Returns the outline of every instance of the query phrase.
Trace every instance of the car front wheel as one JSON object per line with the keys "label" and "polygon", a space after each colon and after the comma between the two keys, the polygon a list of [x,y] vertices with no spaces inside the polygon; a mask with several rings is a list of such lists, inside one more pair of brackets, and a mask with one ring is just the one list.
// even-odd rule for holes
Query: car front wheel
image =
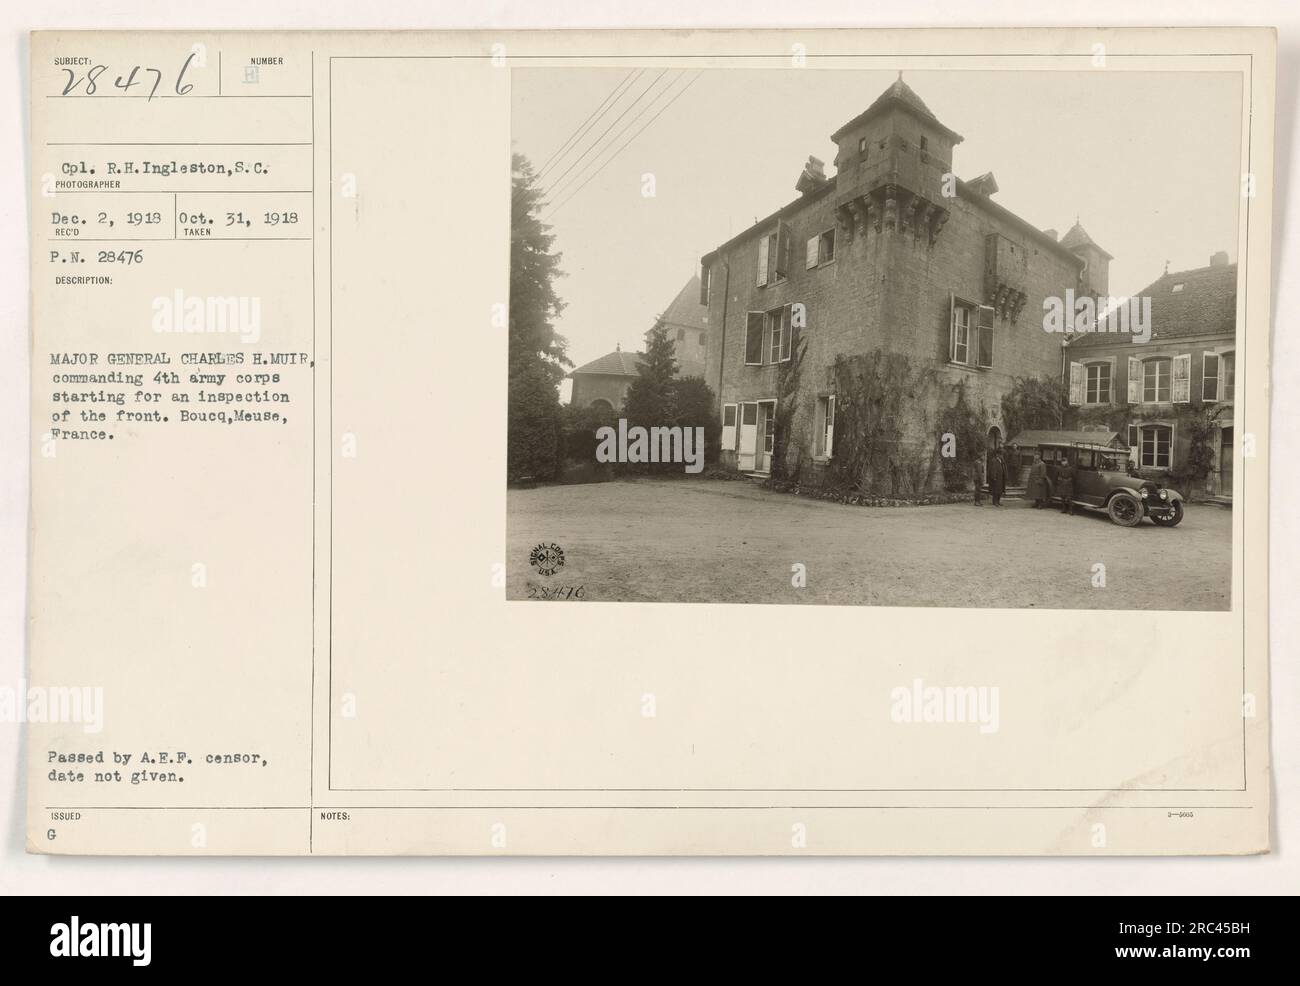
{"label": "car front wheel", "polygon": [[1143,515],[1143,508],[1141,502],[1135,497],[1126,493],[1118,493],[1109,501],[1107,508],[1110,519],[1116,524],[1127,527],[1132,527],[1139,524]]}
{"label": "car front wheel", "polygon": [[1169,513],[1162,517],[1153,514],[1151,519],[1156,525],[1171,528],[1177,526],[1183,518],[1184,514],[1183,504],[1179,501],[1175,500],[1170,505]]}

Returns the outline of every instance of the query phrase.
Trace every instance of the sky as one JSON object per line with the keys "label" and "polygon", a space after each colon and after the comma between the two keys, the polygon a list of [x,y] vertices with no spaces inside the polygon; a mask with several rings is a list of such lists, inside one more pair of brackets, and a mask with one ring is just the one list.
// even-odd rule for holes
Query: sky
{"label": "sky", "polygon": [[[809,155],[820,157],[833,175],[831,133],[862,111],[898,77],[896,72],[801,69],[751,70],[652,68],[637,76],[624,68],[515,68],[512,77],[512,144],[538,168],[555,158],[540,183],[552,191],[551,208],[542,210],[563,256],[558,292],[567,305],[557,325],[577,366],[615,349],[639,350],[644,332],[698,268],[699,257],[797,197],[794,185]],[[941,122],[965,138],[953,151],[954,172],[963,180],[994,171],[1000,190],[993,198],[1035,226],[1064,234],[1077,218],[1096,242],[1114,256],[1109,269],[1111,294],[1135,294],[1163,273],[1204,266],[1218,249],[1237,259],[1240,170],[1241,76],[1233,73],[1134,72],[1106,69],[1080,72],[906,71],[903,77]],[[621,84],[628,87],[567,151],[562,146]],[[653,175],[653,197],[642,194]]]}

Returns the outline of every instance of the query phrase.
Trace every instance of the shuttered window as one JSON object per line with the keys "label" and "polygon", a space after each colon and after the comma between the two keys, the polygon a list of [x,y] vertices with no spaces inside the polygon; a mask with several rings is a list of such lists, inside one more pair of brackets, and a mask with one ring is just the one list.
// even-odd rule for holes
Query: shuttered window
{"label": "shuttered window", "polygon": [[1140,462],[1143,467],[1165,469],[1170,468],[1172,439],[1172,430],[1169,426],[1159,425],[1151,425],[1140,428],[1141,440]]}
{"label": "shuttered window", "polygon": [[994,311],[992,307],[981,305],[978,309],[978,324],[976,365],[983,368],[991,368],[993,364],[994,338]]}
{"label": "shuttered window", "polygon": [[786,279],[790,275],[795,249],[792,230],[787,223],[779,222],[776,234],[770,237],[773,260],[771,281],[776,282]]}
{"label": "shuttered window", "polygon": [[1086,364],[1084,403],[1089,405],[1102,404],[1109,404],[1111,400],[1111,362],[1094,362]]}
{"label": "shuttered window", "polygon": [[833,454],[834,440],[835,408],[835,395],[826,395],[817,398],[815,430],[816,440],[816,454],[830,458]]}
{"label": "shuttered window", "polygon": [[968,306],[954,301],[951,310],[950,353],[950,358],[953,363],[968,364],[970,360],[970,344],[971,310]]}
{"label": "shuttered window", "polygon": [[1142,362],[1142,402],[1147,403],[1170,402],[1170,358],[1153,358]]}
{"label": "shuttered window", "polygon": [[1203,356],[1202,391],[1202,401],[1216,402],[1219,400],[1220,382],[1220,358],[1216,353],[1205,352]]}
{"label": "shuttered window", "polygon": [[764,312],[747,312],[745,347],[745,365],[765,365],[786,362],[792,358],[796,326],[794,319],[794,305],[786,305]]}

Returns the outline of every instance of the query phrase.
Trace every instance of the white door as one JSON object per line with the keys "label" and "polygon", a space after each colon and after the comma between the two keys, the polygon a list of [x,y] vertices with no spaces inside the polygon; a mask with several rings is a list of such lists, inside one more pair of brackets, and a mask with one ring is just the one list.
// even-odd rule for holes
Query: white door
{"label": "white door", "polygon": [[757,442],[757,431],[758,407],[757,403],[742,403],[741,408],[741,419],[739,433],[738,469],[742,471],[754,471],[755,465]]}

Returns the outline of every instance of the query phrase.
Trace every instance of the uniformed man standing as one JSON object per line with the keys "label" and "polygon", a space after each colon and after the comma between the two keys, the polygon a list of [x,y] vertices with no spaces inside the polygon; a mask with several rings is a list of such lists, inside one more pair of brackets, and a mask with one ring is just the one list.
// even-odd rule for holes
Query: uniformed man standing
{"label": "uniformed man standing", "polygon": [[1068,456],[1063,458],[1057,471],[1056,486],[1063,502],[1062,513],[1073,515],[1074,469]]}

